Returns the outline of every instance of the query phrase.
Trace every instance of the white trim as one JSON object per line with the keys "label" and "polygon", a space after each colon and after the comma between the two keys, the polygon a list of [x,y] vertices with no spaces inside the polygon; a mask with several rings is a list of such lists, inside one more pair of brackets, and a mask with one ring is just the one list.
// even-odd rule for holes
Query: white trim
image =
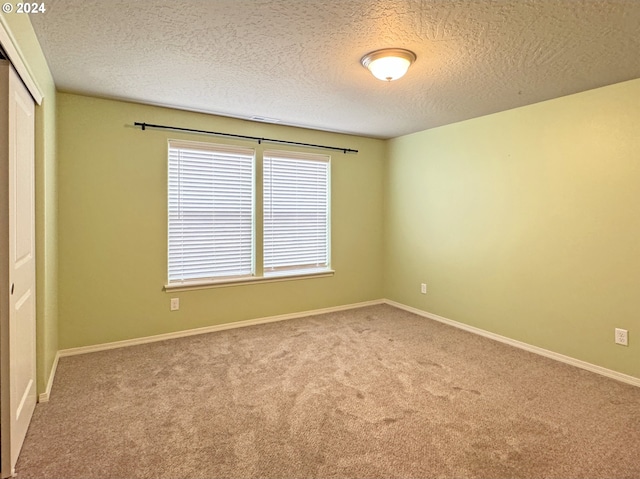
{"label": "white trim", "polygon": [[30,69],[24,60],[21,53],[17,48],[17,44],[9,28],[3,15],[0,15],[0,44],[23,82],[38,105],[42,105],[43,95],[32,74]]}
{"label": "white trim", "polygon": [[100,344],[66,349],[60,350],[58,353],[60,357],[64,357],[108,350],[166,340],[244,327],[298,318],[341,311],[375,305],[382,304],[386,301],[381,299],[332,307],[273,316],[240,321],[205,327],[132,339]]}
{"label": "white trim", "polygon": [[50,372],[45,391],[38,396],[38,402],[43,403],[49,401],[50,396],[52,387],[60,356],[60,352],[58,351],[55,356],[53,364]]}
{"label": "white trim", "polygon": [[254,148],[244,146],[240,146],[224,143],[220,143],[201,141],[184,140],[174,139],[168,139],[168,148],[195,150],[204,150],[215,153],[220,152],[230,154],[251,156],[255,158],[256,153],[256,149]]}
{"label": "white trim", "polygon": [[520,349],[530,352],[598,374],[613,379],[638,387],[640,387],[640,378],[628,375],[561,354],[551,351],[500,335],[437,315],[387,299],[383,299],[384,303],[415,314],[430,319],[497,341],[501,342]]}
{"label": "white trim", "polygon": [[640,387],[640,378],[628,375],[554,352],[468,325],[387,299],[375,300],[332,307],[253,319],[187,330],[107,343],[59,350],[56,355],[45,393],[40,394],[40,402],[46,402],[49,398],[59,358],[138,345],[196,335],[286,320],[353,309],[381,304],[386,304],[418,315],[433,320],[524,350],[616,380],[635,386]]}
{"label": "white trim", "polygon": [[311,153],[285,150],[269,149],[265,149],[263,153],[263,158],[266,157],[281,159],[289,159],[306,160],[319,162],[324,163],[329,163],[331,159],[331,155],[324,153]]}
{"label": "white trim", "polygon": [[322,270],[314,270],[310,272],[302,272],[298,271],[293,273],[288,272],[266,276],[257,276],[228,279],[199,281],[188,281],[180,283],[178,282],[164,285],[165,292],[184,291],[225,287],[285,281],[326,277],[333,276],[336,271],[329,269]]}

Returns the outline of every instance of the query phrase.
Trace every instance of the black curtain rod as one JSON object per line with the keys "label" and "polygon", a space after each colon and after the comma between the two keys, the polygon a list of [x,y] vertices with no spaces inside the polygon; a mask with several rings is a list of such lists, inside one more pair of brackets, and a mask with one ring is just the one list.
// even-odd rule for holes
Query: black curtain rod
{"label": "black curtain rod", "polygon": [[358,153],[358,150],[322,145],[290,141],[250,136],[202,130],[152,124],[141,122],[135,122],[133,126],[139,126],[143,131],[147,128],[171,130],[176,131],[194,133],[205,134],[217,136],[228,137],[256,141],[260,144],[266,142],[279,144],[300,146],[317,148],[343,152],[344,154],[349,153]]}

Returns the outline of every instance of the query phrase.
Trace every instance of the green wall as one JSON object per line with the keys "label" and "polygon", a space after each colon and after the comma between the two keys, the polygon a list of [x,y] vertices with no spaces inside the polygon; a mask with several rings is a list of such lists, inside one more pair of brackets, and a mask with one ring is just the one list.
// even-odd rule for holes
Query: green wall
{"label": "green wall", "polygon": [[[59,279],[60,349],[97,344],[237,321],[374,300],[382,297],[382,228],[384,141],[239,120],[111,100],[58,93],[59,208]],[[152,130],[142,131],[132,126],[137,121],[352,148],[360,150],[357,155],[332,154],[332,266],[336,273],[331,277],[225,287],[168,293],[162,290],[166,280],[167,234],[167,140],[171,138],[222,143],[229,141],[219,138]],[[180,311],[170,312],[170,297],[180,297]],[[266,145],[235,141],[262,151]]]}
{"label": "green wall", "polygon": [[[640,378],[640,226],[640,80],[635,80],[393,139],[389,142],[385,178],[385,293],[388,298],[428,312]],[[629,329],[630,347],[616,346],[613,340],[615,327]],[[420,295],[420,282],[428,283],[428,294]]]}
{"label": "green wall", "polygon": [[57,277],[58,273],[57,240],[57,173],[56,150],[56,89],[46,61],[27,15],[0,13],[2,20],[12,37],[15,46],[43,95],[42,105],[36,107],[36,136],[35,165],[36,199],[36,235],[37,303],[36,307],[37,351],[37,388],[39,393],[45,392],[46,387],[58,348],[58,300]]}

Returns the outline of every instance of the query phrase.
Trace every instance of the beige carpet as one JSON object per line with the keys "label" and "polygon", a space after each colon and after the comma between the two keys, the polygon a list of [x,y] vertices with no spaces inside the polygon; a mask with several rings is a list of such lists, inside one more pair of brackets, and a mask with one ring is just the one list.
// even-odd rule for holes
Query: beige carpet
{"label": "beige carpet", "polygon": [[38,404],[17,468],[18,478],[240,478],[245,477],[472,478],[587,478],[640,477],[640,389],[544,358],[386,306],[382,305],[61,359],[49,404]]}

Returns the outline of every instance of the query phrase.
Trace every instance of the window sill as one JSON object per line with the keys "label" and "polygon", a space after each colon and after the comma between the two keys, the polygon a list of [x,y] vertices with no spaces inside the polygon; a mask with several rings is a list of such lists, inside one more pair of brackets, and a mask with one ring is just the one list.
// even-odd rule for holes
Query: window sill
{"label": "window sill", "polygon": [[335,275],[335,270],[326,269],[324,270],[315,270],[311,272],[297,272],[270,274],[259,277],[247,277],[231,279],[199,281],[191,281],[180,283],[165,284],[164,289],[166,292],[194,290],[255,284],[315,278],[328,277]]}

